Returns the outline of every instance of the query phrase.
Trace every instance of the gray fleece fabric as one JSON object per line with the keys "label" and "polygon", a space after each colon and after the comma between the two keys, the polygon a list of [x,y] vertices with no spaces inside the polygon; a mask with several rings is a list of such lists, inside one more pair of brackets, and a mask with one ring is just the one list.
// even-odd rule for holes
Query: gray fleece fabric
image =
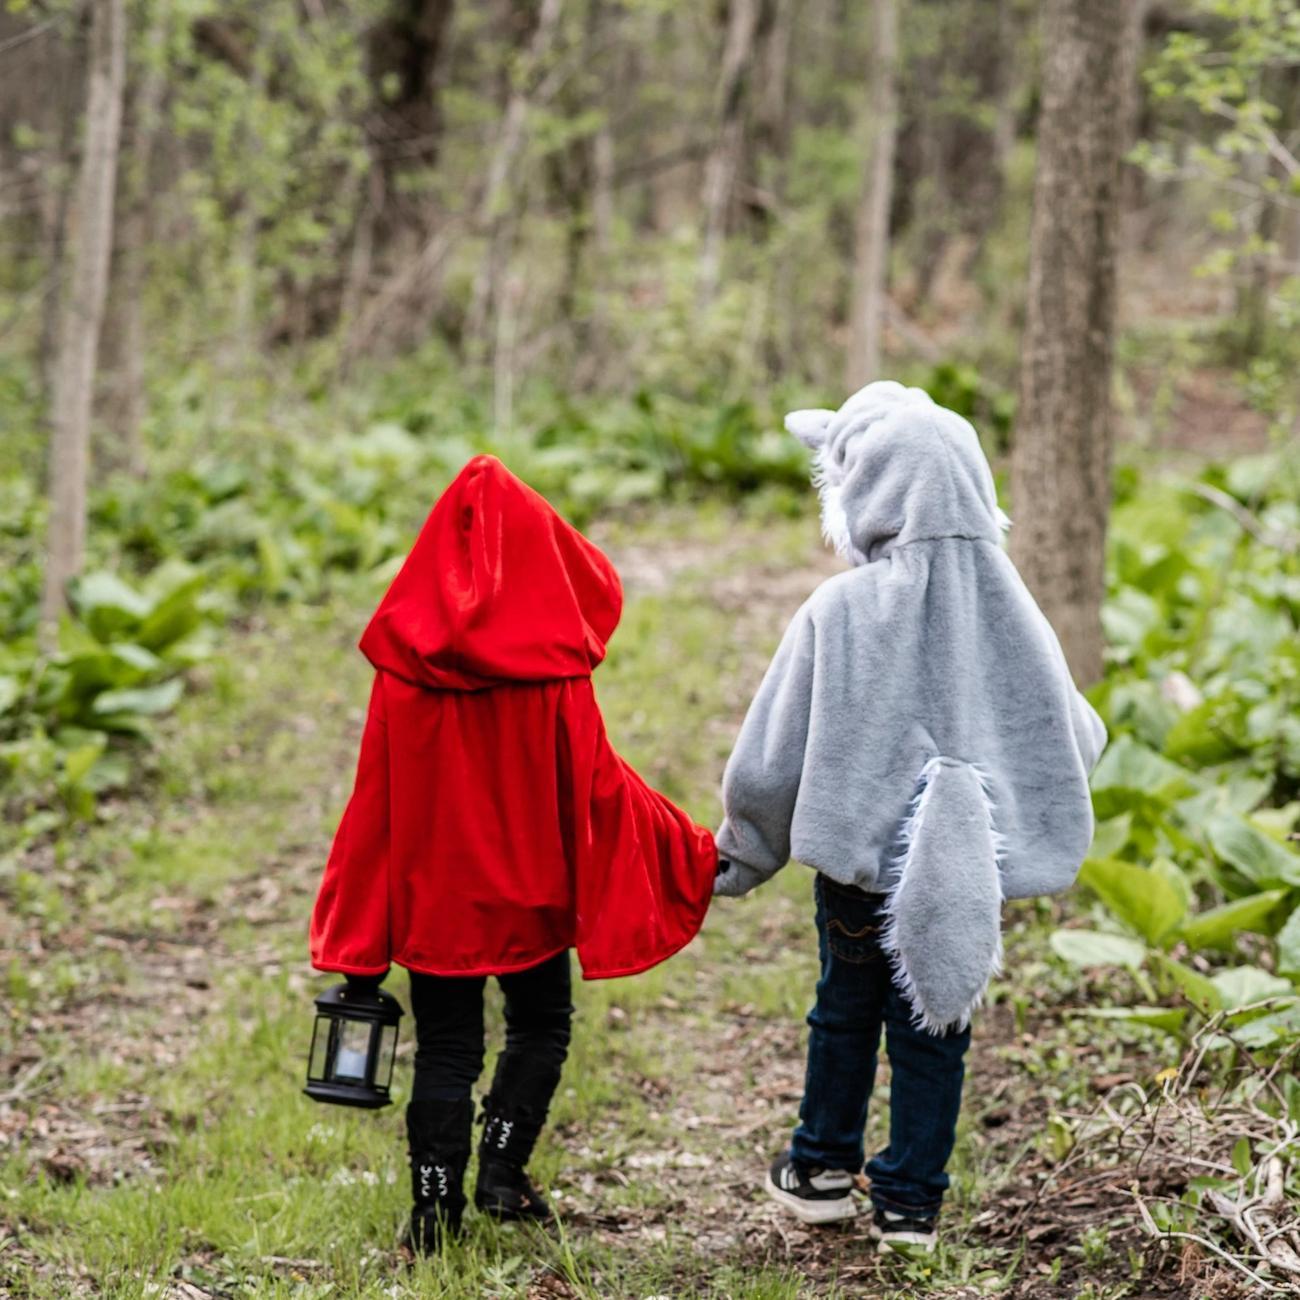
{"label": "gray fleece fabric", "polygon": [[885,946],[919,1023],[934,1031],[967,1023],[1000,959],[1001,900],[1061,891],[1073,882],[1094,833],[1088,777],[1107,739],[1103,724],[1074,686],[1057,639],[1004,551],[993,477],[972,425],[918,389],[877,381],[851,397],[839,411],[795,411],[786,427],[815,451],[824,531],[854,568],[823,583],[794,617],[750,707],[725,773],[719,852],[733,863],[714,886],[719,894],[742,895],[773,876],[791,857],[844,884],[889,895]]}

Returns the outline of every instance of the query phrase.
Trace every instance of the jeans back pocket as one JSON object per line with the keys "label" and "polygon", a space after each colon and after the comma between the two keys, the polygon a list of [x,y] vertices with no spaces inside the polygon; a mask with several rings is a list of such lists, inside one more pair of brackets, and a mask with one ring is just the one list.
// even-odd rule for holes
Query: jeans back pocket
{"label": "jeans back pocket", "polygon": [[841,885],[819,874],[816,883],[819,923],[830,951],[835,957],[852,964],[866,964],[881,958],[880,937],[886,923],[883,896],[868,894],[850,886]]}

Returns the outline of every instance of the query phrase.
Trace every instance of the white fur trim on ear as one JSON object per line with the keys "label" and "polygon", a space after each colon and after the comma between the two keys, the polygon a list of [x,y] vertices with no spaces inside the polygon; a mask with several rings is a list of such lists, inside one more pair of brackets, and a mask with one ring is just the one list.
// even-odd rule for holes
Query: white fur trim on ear
{"label": "white fur trim on ear", "polygon": [[1012,528],[1012,520],[1001,508],[997,508],[995,513],[998,526],[1002,532],[1006,533]]}
{"label": "white fur trim on ear", "polygon": [[824,409],[804,409],[788,413],[783,420],[786,430],[807,446],[816,449],[823,445],[830,422],[835,412]]}

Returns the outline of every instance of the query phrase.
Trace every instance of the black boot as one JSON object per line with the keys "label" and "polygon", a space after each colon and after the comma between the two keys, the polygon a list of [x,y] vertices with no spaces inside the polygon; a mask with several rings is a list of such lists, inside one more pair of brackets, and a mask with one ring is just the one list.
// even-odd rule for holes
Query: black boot
{"label": "black boot", "polygon": [[415,1253],[430,1254],[439,1250],[444,1239],[459,1232],[466,1202],[463,1182],[471,1151],[473,1115],[473,1102],[467,1098],[458,1101],[424,1100],[410,1102],[406,1111],[412,1179],[413,1205],[408,1243]]}
{"label": "black boot", "polygon": [[479,1161],[475,1198],[477,1209],[503,1222],[552,1220],[552,1209],[524,1171],[545,1120],[549,1093],[541,1106],[520,1107],[498,1099],[494,1093],[485,1099],[482,1118],[484,1127],[479,1146]]}

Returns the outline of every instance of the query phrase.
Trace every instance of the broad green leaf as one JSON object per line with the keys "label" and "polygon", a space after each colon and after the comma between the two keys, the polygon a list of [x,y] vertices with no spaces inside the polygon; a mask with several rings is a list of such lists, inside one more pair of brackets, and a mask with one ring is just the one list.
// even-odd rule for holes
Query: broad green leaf
{"label": "broad green leaf", "polygon": [[103,752],[106,744],[104,737],[100,736],[69,751],[64,755],[64,775],[70,785],[78,785],[83,781]]}
{"label": "broad green leaf", "polygon": [[1157,944],[1176,927],[1186,911],[1185,898],[1163,875],[1117,859],[1088,859],[1081,868],[1080,879],[1099,896],[1108,909],[1119,919],[1136,930],[1152,944]]}
{"label": "broad green leaf", "polygon": [[1107,719],[1117,739],[1127,734],[1155,750],[1162,750],[1167,733],[1180,716],[1177,709],[1161,692],[1157,682],[1143,679],[1117,682],[1109,689],[1106,712]]}
{"label": "broad green leaf", "polygon": [[1288,890],[1267,891],[1247,896],[1207,910],[1184,921],[1178,934],[1193,950],[1205,947],[1230,948],[1233,935],[1241,931],[1267,932],[1266,922],[1279,903],[1288,896]]}
{"label": "broad green leaf", "polygon": [[1146,955],[1145,946],[1139,941],[1126,936],[1091,930],[1071,929],[1058,929],[1051,934],[1049,942],[1054,952],[1070,964],[1081,967],[1108,966],[1120,966],[1135,970],[1140,968]]}
{"label": "broad green leaf", "polygon": [[1249,1050],[1256,1050],[1289,1044],[1300,1038],[1300,999],[1274,1010],[1255,1017],[1242,1024],[1233,1025],[1233,1038]]}
{"label": "broad green leaf", "polygon": [[1249,504],[1265,493],[1278,478],[1283,469],[1278,452],[1270,452],[1233,456],[1224,467],[1227,490],[1241,501]]}
{"label": "broad green leaf", "polygon": [[132,669],[140,675],[159,671],[163,665],[157,655],[142,645],[128,642],[115,642],[109,648],[109,652],[116,660]]}
{"label": "broad green leaf", "polygon": [[1210,978],[1177,961],[1163,953],[1151,953],[1152,958],[1158,968],[1175,983],[1186,998],[1201,1013],[1207,1015],[1221,1008],[1222,999],[1219,991]]}
{"label": "broad green leaf", "polygon": [[77,716],[101,692],[128,686],[139,680],[141,673],[134,665],[104,648],[92,654],[80,655],[66,661],[63,665],[64,671],[61,677],[62,689],[58,704],[60,714],[65,717]]}
{"label": "broad green leaf", "polygon": [[85,777],[84,783],[87,788],[98,794],[111,790],[123,789],[130,784],[131,770],[130,763],[124,754],[113,752],[105,752],[96,760]]}
{"label": "broad green leaf", "polygon": [[278,593],[284,589],[288,580],[288,564],[283,546],[266,530],[258,535],[256,545],[262,571],[262,581],[269,592]]}
{"label": "broad green leaf", "polygon": [[59,621],[57,637],[57,646],[61,654],[69,657],[100,652],[102,644],[92,635],[87,627],[66,613]]}
{"label": "broad green leaf", "polygon": [[1152,860],[1148,869],[1154,874],[1159,876],[1172,886],[1181,901],[1184,915],[1190,911],[1195,901],[1193,888],[1187,872],[1180,867],[1171,858],[1164,856],[1158,856]]}
{"label": "broad green leaf", "polygon": [[0,675],[0,714],[9,711],[21,696],[21,688],[18,678],[11,675]]}
{"label": "broad green leaf", "polygon": [[1162,613],[1158,602],[1144,591],[1132,586],[1123,586],[1102,605],[1101,618],[1108,644],[1133,650],[1139,649],[1149,633],[1162,625]]}
{"label": "broad green leaf", "polygon": [[184,691],[184,684],[181,678],[173,678],[155,686],[107,692],[95,699],[94,708],[95,714],[140,714],[152,716],[169,712],[178,701]]}
{"label": "broad green leaf", "polygon": [[150,602],[116,575],[107,571],[97,571],[83,576],[72,585],[71,600],[74,609],[96,639],[105,643],[120,638],[124,632],[137,626],[150,612]]}
{"label": "broad green leaf", "polygon": [[1225,713],[1236,701],[1207,700],[1177,720],[1165,736],[1164,753],[1171,760],[1200,767],[1224,762],[1250,748],[1250,743],[1238,738],[1239,726],[1235,729]]}
{"label": "broad green leaf", "polygon": [[152,651],[159,651],[180,640],[194,630],[202,620],[203,613],[197,599],[208,581],[205,575],[198,574],[165,594],[141,623],[135,636],[138,643]]}
{"label": "broad green leaf", "polygon": [[1127,736],[1122,735],[1108,746],[1092,775],[1091,784],[1095,792],[1117,787],[1171,800],[1191,793],[1202,783],[1193,773]]}
{"label": "broad green leaf", "polygon": [[1175,806],[1180,817],[1190,826],[1199,827],[1212,816],[1219,813],[1250,814],[1271,791],[1273,780],[1252,777],[1248,772],[1241,773],[1220,769],[1220,783],[1209,787],[1188,798],[1179,800]]}
{"label": "broad green leaf", "polygon": [[1224,1009],[1233,1010],[1273,997],[1292,995],[1294,991],[1289,981],[1252,966],[1240,966],[1221,971],[1212,977],[1212,982],[1220,994]]}
{"label": "broad green leaf", "polygon": [[1278,958],[1278,968],[1280,972],[1293,975],[1300,975],[1300,906],[1293,911],[1277,936]]}
{"label": "broad green leaf", "polygon": [[94,716],[98,728],[105,732],[134,736],[143,741],[151,741],[153,734],[148,718],[141,713],[120,712]]}
{"label": "broad green leaf", "polygon": [[1169,1008],[1147,1006],[1087,1008],[1077,1013],[1095,1018],[1130,1022],[1158,1029],[1173,1034],[1178,1032],[1187,1016],[1187,1010],[1181,1007]]}
{"label": "broad green leaf", "polygon": [[1097,822],[1089,856],[1100,858],[1116,857],[1129,840],[1133,819],[1130,812]]}
{"label": "broad green leaf", "polygon": [[1258,884],[1283,883],[1300,886],[1300,858],[1242,817],[1226,813],[1211,815],[1205,826],[1206,834],[1216,855]]}
{"label": "broad green leaf", "polygon": [[1254,1162],[1252,1157],[1250,1139],[1241,1136],[1234,1145],[1231,1155],[1231,1162],[1238,1175],[1244,1178],[1248,1176],[1252,1169]]}
{"label": "broad green leaf", "polygon": [[1251,814],[1271,792],[1273,783],[1272,777],[1253,776],[1249,771],[1226,769],[1221,779],[1220,788],[1226,809],[1244,816]]}
{"label": "broad green leaf", "polygon": [[1295,831],[1297,824],[1300,820],[1300,800],[1296,800],[1281,807],[1256,809],[1251,815],[1251,820],[1273,838],[1283,840]]}

